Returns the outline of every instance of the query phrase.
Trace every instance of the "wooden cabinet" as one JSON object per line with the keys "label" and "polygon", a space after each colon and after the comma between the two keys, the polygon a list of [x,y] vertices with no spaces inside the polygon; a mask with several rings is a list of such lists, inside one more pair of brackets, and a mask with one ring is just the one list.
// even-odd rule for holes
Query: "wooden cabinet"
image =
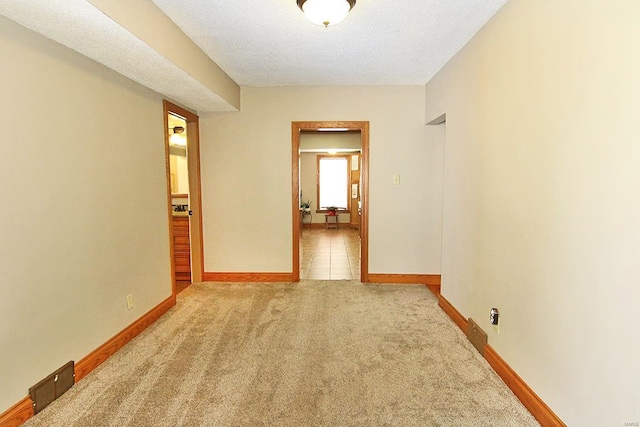
{"label": "wooden cabinet", "polygon": [[176,281],[187,281],[191,282],[190,242],[189,225],[189,217],[181,217],[175,216],[172,218],[173,224],[173,239],[174,249],[175,277]]}

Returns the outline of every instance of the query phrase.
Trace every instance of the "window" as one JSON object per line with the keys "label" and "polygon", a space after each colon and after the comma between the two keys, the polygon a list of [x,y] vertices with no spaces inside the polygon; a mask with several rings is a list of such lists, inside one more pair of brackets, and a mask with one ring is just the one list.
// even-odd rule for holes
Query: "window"
{"label": "window", "polygon": [[349,156],[336,156],[318,155],[318,208],[322,210],[332,206],[342,209],[348,209],[349,193]]}

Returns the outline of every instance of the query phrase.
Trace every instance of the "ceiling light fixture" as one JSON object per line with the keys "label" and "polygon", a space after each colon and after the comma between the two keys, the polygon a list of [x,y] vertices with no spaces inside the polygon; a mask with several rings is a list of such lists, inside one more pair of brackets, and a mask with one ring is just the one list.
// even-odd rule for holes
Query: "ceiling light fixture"
{"label": "ceiling light fixture", "polygon": [[355,6],[356,0],[297,0],[297,5],[305,14],[308,20],[317,25],[323,25],[326,27],[338,24],[344,20],[351,9]]}

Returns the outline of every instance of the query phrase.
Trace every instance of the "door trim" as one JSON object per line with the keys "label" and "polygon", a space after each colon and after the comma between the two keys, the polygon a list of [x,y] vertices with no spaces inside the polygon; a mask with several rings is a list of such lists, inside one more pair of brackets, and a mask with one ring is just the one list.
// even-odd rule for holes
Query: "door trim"
{"label": "door trim", "polygon": [[192,283],[202,282],[204,274],[202,218],[201,177],[199,141],[199,116],[164,99],[163,104],[164,118],[165,152],[167,187],[170,245],[172,288],[172,294],[176,295],[175,266],[174,255],[171,198],[169,144],[168,114],[173,114],[182,117],[187,123],[187,133],[188,137],[187,148],[189,183],[189,208],[192,212],[189,223]]}
{"label": "door trim", "polygon": [[362,175],[361,182],[361,210],[362,210],[360,227],[361,241],[361,282],[365,283],[369,281],[368,272],[368,218],[369,208],[368,204],[369,196],[369,121],[301,121],[292,123],[292,207],[293,251],[292,270],[294,282],[300,282],[300,234],[301,230],[300,205],[300,185],[299,181],[300,175],[299,163],[300,135],[302,131],[313,131],[322,128],[344,128],[361,132]]}

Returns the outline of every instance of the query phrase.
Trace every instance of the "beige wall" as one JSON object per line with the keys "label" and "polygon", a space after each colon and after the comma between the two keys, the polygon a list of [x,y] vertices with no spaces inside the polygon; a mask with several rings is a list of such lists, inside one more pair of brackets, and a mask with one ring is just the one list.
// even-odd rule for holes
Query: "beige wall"
{"label": "beige wall", "polygon": [[335,149],[338,151],[353,149],[359,150],[361,147],[361,136],[360,132],[356,132],[352,133],[348,132],[302,132],[300,138],[300,148],[301,152],[306,150],[313,151],[323,150],[325,153],[327,149]]}
{"label": "beige wall", "polygon": [[150,0],[129,0],[124,2],[117,0],[88,0],[95,6],[168,59],[215,93],[235,108],[240,109],[240,87],[190,39],[186,36],[174,22],[168,17]]}
{"label": "beige wall", "polygon": [[[5,58],[0,69],[1,102],[0,115],[4,119],[0,161],[0,200],[5,201],[0,214],[0,314],[0,413],[26,396],[29,387],[68,361],[82,358],[171,294],[163,136],[163,110],[160,96],[87,59],[0,16],[0,50]],[[134,295],[134,309],[127,311],[126,294]]]}
{"label": "beige wall", "polygon": [[[319,207],[317,189],[317,183],[318,165],[317,156],[322,153],[310,152],[303,152],[300,156],[300,186],[302,193],[302,200],[306,201],[308,200],[312,201],[311,209],[312,209],[312,223],[325,223],[325,213],[315,213]],[[340,223],[347,224],[350,222],[350,213],[345,214],[338,214]],[[348,157],[349,167],[351,167],[351,153],[345,153],[339,155]],[[351,196],[349,193],[348,203],[351,204]]]}
{"label": "beige wall", "polygon": [[[489,334],[489,342],[568,425],[594,426],[617,425],[640,421],[640,341],[636,330],[640,320],[639,262],[640,256],[640,129],[637,121],[640,110],[640,4],[636,1],[563,1],[511,0],[481,31],[426,87],[426,121],[447,113],[444,203],[442,292],[465,317],[473,317]],[[500,335],[488,323],[490,307],[499,307],[502,317]]]}
{"label": "beige wall", "polygon": [[[421,86],[399,87],[334,87],[242,88],[242,112],[226,114],[210,114],[201,116],[201,144],[205,272],[292,272],[291,166],[291,122],[307,120],[370,120],[370,205],[369,264],[371,273],[440,273],[441,194],[443,145],[427,141],[431,130],[424,127],[424,92]],[[401,174],[401,185],[393,185],[393,174]]]}
{"label": "beige wall", "polygon": [[[300,150],[325,150],[322,152],[301,152],[300,157],[300,187],[302,194],[302,201],[312,200],[312,223],[325,223],[324,214],[314,212],[320,208],[317,198],[317,175],[318,171],[317,154],[327,154],[327,149],[361,149],[361,137],[360,133],[346,133],[338,132],[334,133],[326,132],[321,132],[317,133],[303,133],[300,138]],[[350,214],[338,214],[340,223],[350,223]],[[348,156],[349,160],[349,168],[351,168],[351,152],[341,152],[340,155]],[[347,203],[351,203],[350,195]]]}

